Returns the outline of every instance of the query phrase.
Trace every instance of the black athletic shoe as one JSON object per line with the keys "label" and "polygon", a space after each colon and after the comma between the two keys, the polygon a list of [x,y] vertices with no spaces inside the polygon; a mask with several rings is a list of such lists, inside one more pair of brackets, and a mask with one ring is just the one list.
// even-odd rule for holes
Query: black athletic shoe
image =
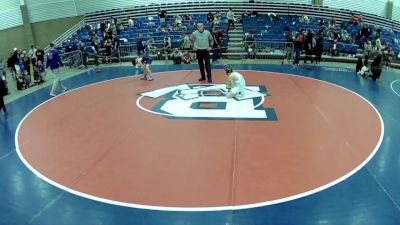
{"label": "black athletic shoe", "polygon": [[198,81],[205,81],[207,79],[203,78],[199,78],[201,79],[198,79]]}
{"label": "black athletic shoe", "polygon": [[208,79],[208,83],[212,83],[212,79]]}

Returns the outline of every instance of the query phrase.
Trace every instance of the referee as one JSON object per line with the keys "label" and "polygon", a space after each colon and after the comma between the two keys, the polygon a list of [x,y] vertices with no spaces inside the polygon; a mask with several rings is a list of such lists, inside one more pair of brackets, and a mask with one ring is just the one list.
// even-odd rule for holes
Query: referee
{"label": "referee", "polygon": [[204,81],[206,80],[205,73],[204,69],[206,68],[207,74],[208,83],[212,83],[212,78],[210,60],[210,56],[209,51],[213,45],[213,38],[210,32],[206,30],[204,30],[204,26],[202,23],[198,23],[197,26],[198,30],[194,31],[191,36],[191,39],[193,43],[194,48],[196,51],[199,67],[200,67],[201,77],[198,81]]}

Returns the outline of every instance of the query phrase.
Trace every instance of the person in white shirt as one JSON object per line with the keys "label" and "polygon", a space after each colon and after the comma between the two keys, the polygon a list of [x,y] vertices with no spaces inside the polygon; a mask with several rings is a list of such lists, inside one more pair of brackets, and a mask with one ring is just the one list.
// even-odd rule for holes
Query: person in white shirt
{"label": "person in white shirt", "polygon": [[235,71],[233,71],[233,69],[231,65],[226,65],[226,67],[224,69],[228,77],[227,88],[228,92],[226,93],[226,97],[229,98],[239,97],[243,97],[245,93],[245,89],[244,91],[246,84],[243,75]]}
{"label": "person in white shirt", "polygon": [[129,27],[133,27],[134,26],[134,22],[132,18],[129,18],[128,21],[128,25]]}
{"label": "person in white shirt", "polygon": [[28,55],[31,61],[33,67],[37,66],[36,65],[37,58],[36,54],[37,48],[36,50],[32,44],[31,47],[28,53]]}

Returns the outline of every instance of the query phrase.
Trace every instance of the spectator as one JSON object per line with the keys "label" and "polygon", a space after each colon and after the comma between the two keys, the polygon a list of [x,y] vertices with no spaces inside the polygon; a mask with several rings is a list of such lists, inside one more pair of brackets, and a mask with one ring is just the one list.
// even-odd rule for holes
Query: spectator
{"label": "spectator", "polygon": [[375,45],[377,49],[378,52],[381,52],[382,48],[381,42],[379,38],[377,39],[376,40]]}
{"label": "spectator", "polygon": [[350,19],[350,23],[354,25],[356,25],[356,22],[354,14],[351,14]]}
{"label": "spectator", "polygon": [[91,42],[93,47],[95,48],[96,52],[99,52],[100,39],[97,35],[96,32],[92,37]]}
{"label": "spectator", "polygon": [[372,46],[371,41],[368,41],[366,45],[364,45],[364,58],[365,60],[369,60],[370,57],[372,53]]}
{"label": "spectator", "polygon": [[255,40],[253,35],[249,33],[246,33],[244,38],[243,39],[243,43],[245,50],[247,54],[248,59],[254,59],[256,58],[255,47]]}
{"label": "spectator", "polygon": [[140,34],[138,39],[137,42],[136,46],[137,48],[137,54],[139,57],[143,55],[145,49],[143,43],[143,36],[144,35]]}
{"label": "spectator", "polygon": [[310,22],[310,20],[308,16],[307,15],[303,15],[303,19],[305,23],[309,24]]}
{"label": "spectator", "polygon": [[16,73],[15,66],[12,56],[13,58],[13,53],[11,52],[8,59],[7,60],[7,67],[10,68],[11,73],[14,80],[16,77]]}
{"label": "spectator", "polygon": [[359,25],[361,25],[362,27],[363,23],[363,16],[361,13],[358,17],[358,21]]}
{"label": "spectator", "polygon": [[42,61],[43,64],[44,60],[44,56],[45,54],[43,49],[39,46],[37,46],[36,57],[37,57],[37,61],[40,61],[38,60]]}
{"label": "spectator", "polygon": [[188,34],[185,34],[183,38],[182,47],[181,45],[182,49],[183,49],[187,51],[191,51],[192,48],[190,38]]}
{"label": "spectator", "polygon": [[360,32],[361,37],[364,38],[364,39],[369,37],[370,31],[368,27],[367,29],[367,25],[363,25],[363,26]]}
{"label": "spectator", "polygon": [[377,55],[371,65],[371,71],[372,75],[369,75],[374,81],[379,80],[380,77],[382,72],[382,57],[379,53],[379,55]]}
{"label": "spectator", "polygon": [[218,29],[214,27],[212,30],[213,42],[213,54],[212,61],[213,63],[218,61],[220,58],[221,54],[222,36],[222,32]]}
{"label": "spectator", "polygon": [[214,15],[211,13],[213,12],[209,12],[207,15],[207,22],[211,24],[214,20]]}
{"label": "spectator", "polygon": [[315,56],[315,60],[316,64],[320,64],[321,62],[321,57],[323,53],[323,38],[321,35],[316,41],[315,49],[314,50]]}
{"label": "spectator", "polygon": [[356,64],[356,73],[357,73],[361,70],[363,66],[363,62],[361,57],[359,57]]}
{"label": "spectator", "polygon": [[336,21],[334,17],[333,16],[329,24],[329,29],[335,29],[336,23]]}
{"label": "spectator", "polygon": [[112,45],[111,40],[106,40],[105,45],[105,62],[106,64],[110,64],[111,62],[112,49]]}
{"label": "spectator", "polygon": [[313,48],[313,36],[314,36],[311,30],[309,30],[306,36],[305,41],[305,54],[306,54],[304,59],[304,63],[306,64],[308,59],[310,59],[312,64],[313,62],[312,54]]}
{"label": "spectator", "polygon": [[159,9],[158,14],[160,21],[162,24],[165,23],[166,13],[167,13],[166,10]]}
{"label": "spectator", "polygon": [[385,66],[387,66],[388,67],[392,61],[394,53],[393,52],[391,47],[389,46],[387,46],[383,52],[383,59]]}
{"label": "spectator", "polygon": [[180,51],[176,48],[175,48],[173,53],[170,56],[173,61],[174,64],[181,64],[182,62],[183,55],[181,51]]}
{"label": "spectator", "polygon": [[286,41],[287,43],[285,47],[286,47],[286,52],[285,57],[283,62],[282,60],[282,65],[284,62],[288,62],[288,61],[293,59],[293,45],[294,41],[293,39],[293,35],[289,28],[287,28],[285,32],[285,36],[287,37]]}
{"label": "spectator", "polygon": [[31,75],[30,66],[31,64],[30,59],[25,49],[22,54],[22,55],[21,59],[22,58],[25,70],[29,76]]}
{"label": "spectator", "polygon": [[235,16],[233,11],[232,8],[230,8],[227,14],[228,24],[228,31],[230,28],[232,24],[233,29],[235,29],[234,20],[235,20]]}
{"label": "spectator", "polygon": [[190,64],[192,60],[191,53],[187,51],[183,54],[183,60],[184,64]]}
{"label": "spectator", "polygon": [[36,66],[37,56],[36,57],[37,48],[36,50],[32,44],[31,47],[28,53],[28,55],[31,61],[32,66],[34,67]]}
{"label": "spectator", "polygon": [[6,85],[6,81],[1,77],[0,82],[0,111],[1,109],[5,112],[3,113],[7,113],[6,107],[4,101],[4,96],[8,94],[8,90]]}
{"label": "spectator", "polygon": [[217,11],[214,15],[214,20],[213,20],[211,28],[215,27],[218,28],[219,28],[221,21],[221,17],[219,13]]}
{"label": "spectator", "polygon": [[320,27],[325,27],[325,22],[323,18],[320,18],[319,23]]}
{"label": "spectator", "polygon": [[299,64],[300,57],[300,53],[304,42],[303,30],[301,30],[297,35],[294,43],[295,53],[295,58],[293,64],[296,66],[300,65]]}
{"label": "spectator", "polygon": [[164,40],[164,49],[165,59],[167,59],[169,54],[171,54],[172,48],[171,39],[169,37],[165,37]]}
{"label": "spectator", "polygon": [[151,53],[152,54],[154,54],[157,49],[155,41],[153,37],[150,37],[147,42],[147,51]]}
{"label": "spectator", "polygon": [[127,24],[128,22],[128,27],[134,27],[134,21],[132,17],[128,18]]}

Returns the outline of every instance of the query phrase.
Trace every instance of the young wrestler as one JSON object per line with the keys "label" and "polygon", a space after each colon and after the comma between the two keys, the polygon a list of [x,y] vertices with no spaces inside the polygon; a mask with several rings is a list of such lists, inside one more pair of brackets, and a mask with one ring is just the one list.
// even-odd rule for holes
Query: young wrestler
{"label": "young wrestler", "polygon": [[244,76],[239,73],[233,70],[231,65],[226,65],[226,67],[224,69],[228,77],[228,82],[227,87],[228,91],[226,95],[227,98],[239,97],[243,97],[245,93],[244,91],[245,85],[246,87]]}
{"label": "young wrestler", "polygon": [[147,80],[150,81],[154,80],[154,78],[151,73],[151,68],[152,58],[149,56],[143,56],[132,60],[132,64],[137,67],[138,65],[142,67],[144,72],[143,76],[139,79],[143,80]]}

